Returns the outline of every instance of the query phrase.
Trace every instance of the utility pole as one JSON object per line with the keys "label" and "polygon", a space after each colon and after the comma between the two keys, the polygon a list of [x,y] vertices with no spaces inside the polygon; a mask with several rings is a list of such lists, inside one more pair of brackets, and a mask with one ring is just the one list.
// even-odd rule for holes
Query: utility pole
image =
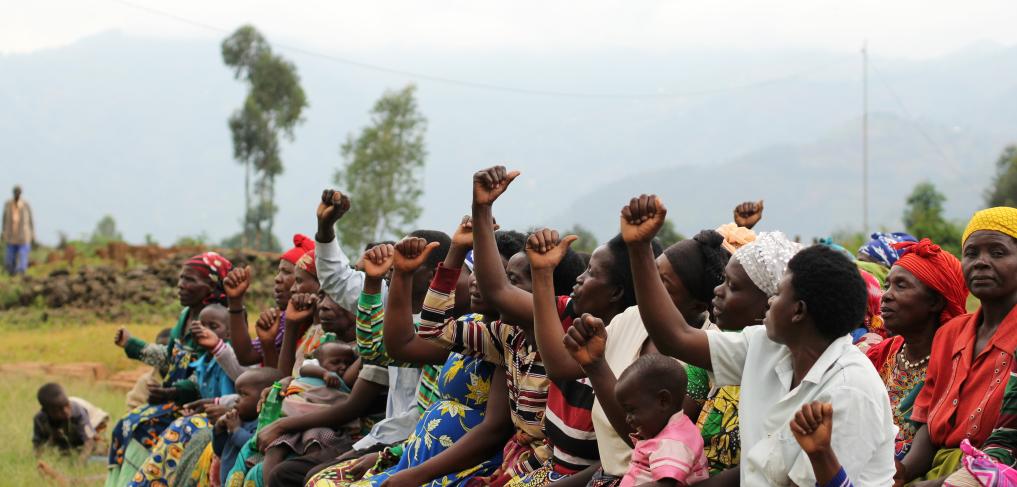
{"label": "utility pole", "polygon": [[862,57],[862,85],[863,91],[862,140],[863,186],[863,233],[867,235],[870,231],[869,222],[869,213],[868,162],[868,87],[867,79],[868,69],[867,40],[865,40],[861,51]]}

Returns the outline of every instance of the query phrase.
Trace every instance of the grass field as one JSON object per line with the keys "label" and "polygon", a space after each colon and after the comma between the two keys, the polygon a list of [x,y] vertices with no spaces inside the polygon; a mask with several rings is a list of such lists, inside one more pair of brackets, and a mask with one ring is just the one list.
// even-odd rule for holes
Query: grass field
{"label": "grass field", "polygon": [[[32,419],[39,408],[35,395],[39,386],[50,381],[62,383],[69,395],[82,397],[110,413],[113,422],[125,413],[125,393],[87,380],[36,376],[20,376],[5,372],[0,376],[5,390],[0,399],[0,486],[47,485],[36,472],[36,461],[31,447]],[[122,350],[113,344],[114,333],[120,324],[99,324],[83,326],[61,325],[45,325],[31,329],[23,326],[0,325],[0,343],[4,343],[4,353],[0,355],[0,364],[23,362],[72,363],[79,362],[101,362],[110,373],[137,368],[139,363],[126,358]],[[106,462],[95,462],[82,465],[71,459],[52,452],[42,459],[74,479],[104,474]],[[166,325],[134,324],[127,326],[134,335],[150,341]],[[78,482],[73,485],[103,485],[98,482]]]}
{"label": "grass field", "polygon": [[[37,389],[46,379],[35,377],[13,377],[8,375],[3,377],[5,393],[0,403],[0,449],[0,485],[15,486],[47,485],[36,472],[36,460],[31,447],[32,420],[39,407],[35,397]],[[82,397],[105,410],[114,418],[120,417],[126,410],[124,392],[110,389],[84,381],[62,382],[69,395]],[[71,459],[54,452],[44,456],[43,460],[72,478],[77,479],[106,473],[105,462],[92,462],[82,465]],[[73,483],[82,486],[102,485],[102,481]],[[50,378],[56,381],[60,378]]]}

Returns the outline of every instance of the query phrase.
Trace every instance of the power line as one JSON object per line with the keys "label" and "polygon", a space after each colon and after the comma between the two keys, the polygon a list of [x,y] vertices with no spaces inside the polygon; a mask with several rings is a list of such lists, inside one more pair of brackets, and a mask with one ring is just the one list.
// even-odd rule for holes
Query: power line
{"label": "power line", "polygon": [[[571,92],[524,88],[471,81],[438,76],[373,64],[282,43],[272,42],[273,46],[308,56],[339,63],[361,69],[408,77],[413,79],[484,90],[505,92],[522,95],[585,99],[667,99],[699,97],[759,87],[800,78],[813,73],[823,71],[835,65],[842,64],[843,60],[817,66],[787,75],[734,86],[677,93],[593,93]],[[124,0],[112,0],[110,1],[154,15],[170,19],[219,34],[231,34],[232,30],[216,26],[181,16],[173,13]]]}
{"label": "power line", "polygon": [[956,162],[945,152],[940,144],[917,122],[908,109],[901,98],[889,83],[887,78],[874,64],[870,64],[871,69],[875,73],[903,113],[906,119],[909,123],[946,163],[948,168],[957,176],[971,189],[976,191],[980,191],[971,180],[967,178],[968,175],[958,168]]}

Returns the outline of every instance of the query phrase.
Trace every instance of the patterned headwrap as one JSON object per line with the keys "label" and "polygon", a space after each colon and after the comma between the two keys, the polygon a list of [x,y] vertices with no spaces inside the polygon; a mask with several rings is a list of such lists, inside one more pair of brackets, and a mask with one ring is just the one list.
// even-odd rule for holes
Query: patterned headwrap
{"label": "patterned headwrap", "polygon": [[204,301],[204,305],[215,302],[224,303],[226,299],[223,282],[228,273],[232,268],[232,263],[224,257],[215,252],[206,252],[190,258],[186,261],[184,265],[197,270],[212,282],[212,291]]}
{"label": "patterned headwrap", "polygon": [[868,331],[881,334],[885,334],[885,330],[881,316],[881,300],[883,292],[881,284],[875,276],[859,268],[859,272],[866,284],[868,298],[865,319],[865,326]]}
{"label": "patterned headwrap", "polygon": [[1017,238],[1017,208],[1007,207],[995,207],[976,212],[968,224],[963,234],[962,241],[963,245],[972,233],[983,230],[994,231]]}
{"label": "patterned headwrap", "polygon": [[832,238],[827,237],[819,239],[818,243],[822,245],[826,246],[843,254],[847,257],[853,262],[857,259],[854,254],[853,254],[844,247],[838,243],[834,242]]}
{"label": "patterned headwrap", "polygon": [[313,249],[305,253],[295,264],[296,268],[303,270],[313,276],[317,279],[316,265],[315,260],[315,250]]}
{"label": "patterned headwrap", "polygon": [[280,259],[295,264],[303,255],[309,251],[314,250],[315,246],[314,240],[302,234],[294,234],[293,239],[294,247],[288,250],[281,255]]}
{"label": "patterned headwrap", "polygon": [[895,245],[901,256],[895,264],[907,270],[926,285],[940,294],[947,302],[940,318],[941,323],[945,323],[951,319],[966,312],[966,304],[968,293],[963,274],[960,261],[950,253],[944,251],[930,240],[926,238],[918,242],[903,242]]}
{"label": "patterned headwrap", "polygon": [[720,245],[732,255],[741,247],[750,243],[756,239],[756,234],[750,229],[738,226],[734,223],[730,223],[719,226],[715,231],[724,237],[724,242]]}
{"label": "patterned headwrap", "polygon": [[474,268],[474,257],[473,250],[468,251],[464,260],[464,265],[472,272]]}
{"label": "patterned headwrap", "polygon": [[916,238],[904,232],[898,232],[888,233],[876,232],[871,235],[871,240],[860,247],[859,252],[866,255],[887,268],[892,267],[899,257],[898,253],[893,247],[894,244],[902,242],[917,242]]}
{"label": "patterned headwrap", "polygon": [[777,293],[778,286],[790,260],[798,251],[802,249],[802,245],[790,240],[782,233],[778,232],[761,232],[753,242],[742,247],[735,252],[732,257],[742,265],[752,282],[770,298]]}

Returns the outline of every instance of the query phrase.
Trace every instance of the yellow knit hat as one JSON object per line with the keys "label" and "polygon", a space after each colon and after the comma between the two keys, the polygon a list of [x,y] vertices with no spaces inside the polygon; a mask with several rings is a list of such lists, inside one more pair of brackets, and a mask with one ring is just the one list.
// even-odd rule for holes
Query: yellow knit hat
{"label": "yellow knit hat", "polygon": [[976,212],[968,224],[963,234],[962,241],[962,245],[973,232],[985,230],[999,232],[1017,238],[1017,208],[1007,207],[995,207],[986,209]]}

